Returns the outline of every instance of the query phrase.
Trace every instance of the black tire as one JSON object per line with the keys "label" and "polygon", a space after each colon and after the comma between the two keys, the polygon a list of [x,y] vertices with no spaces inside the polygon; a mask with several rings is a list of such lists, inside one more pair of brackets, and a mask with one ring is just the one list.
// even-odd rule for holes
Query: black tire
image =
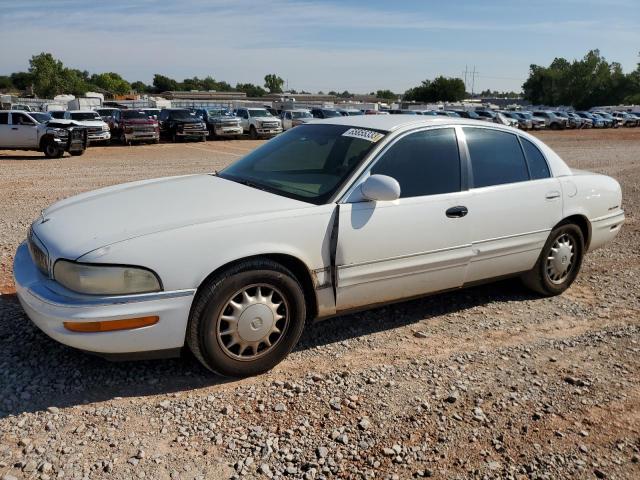
{"label": "black tire", "polygon": [[[187,343],[194,356],[207,368],[213,372],[224,376],[235,377],[245,377],[261,374],[271,369],[286,357],[296,345],[304,328],[306,317],[306,307],[303,290],[299,282],[290,271],[278,263],[265,259],[256,259],[242,262],[208,280],[198,293],[191,310],[186,337]],[[286,312],[284,324],[277,325],[284,330],[269,340],[274,342],[271,347],[264,346],[262,350],[253,351],[254,359],[247,358],[241,359],[243,351],[235,352],[229,350],[236,345],[223,345],[225,335],[217,335],[224,322],[222,318],[231,300],[241,298],[243,289],[252,289],[257,285],[274,289],[276,297],[282,300]],[[256,348],[260,349],[261,343]]]}
{"label": "black tire", "polygon": [[177,143],[179,139],[179,138],[174,130],[171,134],[171,139],[172,143]]}
{"label": "black tire", "polygon": [[258,139],[258,136],[256,128],[252,125],[250,127],[249,135],[251,139],[256,140]]}
{"label": "black tire", "polygon": [[[565,291],[573,282],[579,273],[583,260],[585,247],[584,242],[584,237],[580,228],[576,224],[567,223],[560,225],[552,230],[533,269],[521,276],[523,282],[527,287],[540,294],[546,296],[553,296],[558,295]],[[569,257],[566,261],[571,262],[566,275],[553,281],[549,269],[548,262],[553,253],[552,249],[557,241],[564,238],[568,238],[573,247],[573,257]],[[564,264],[566,256],[559,260]]]}
{"label": "black tire", "polygon": [[202,135],[199,140],[201,142],[206,142],[207,136],[208,135]]}
{"label": "black tire", "polygon": [[54,141],[50,141],[45,144],[43,148],[43,152],[46,158],[61,158],[64,154],[64,150],[53,142]]}
{"label": "black tire", "polygon": [[84,148],[83,150],[75,151],[73,151],[69,152],[71,156],[82,156],[85,152],[86,151]]}

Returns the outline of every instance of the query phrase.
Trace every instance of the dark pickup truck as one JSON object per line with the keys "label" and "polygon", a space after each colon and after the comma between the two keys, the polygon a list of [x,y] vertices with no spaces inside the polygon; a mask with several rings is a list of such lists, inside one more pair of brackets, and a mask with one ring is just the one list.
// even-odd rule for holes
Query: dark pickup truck
{"label": "dark pickup truck", "polygon": [[201,141],[205,141],[208,134],[207,126],[203,120],[196,116],[186,109],[162,109],[158,117],[160,136],[169,139],[174,142],[188,138],[193,138]]}

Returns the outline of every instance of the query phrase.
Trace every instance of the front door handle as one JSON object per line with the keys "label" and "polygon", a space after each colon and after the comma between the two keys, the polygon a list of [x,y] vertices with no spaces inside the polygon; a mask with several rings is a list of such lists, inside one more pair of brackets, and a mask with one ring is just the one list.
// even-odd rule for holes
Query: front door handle
{"label": "front door handle", "polygon": [[11,130],[18,130],[18,127],[12,127]]}
{"label": "front door handle", "polygon": [[450,218],[459,218],[463,217],[467,215],[468,211],[467,207],[463,206],[457,206],[449,208],[446,212],[446,216]]}

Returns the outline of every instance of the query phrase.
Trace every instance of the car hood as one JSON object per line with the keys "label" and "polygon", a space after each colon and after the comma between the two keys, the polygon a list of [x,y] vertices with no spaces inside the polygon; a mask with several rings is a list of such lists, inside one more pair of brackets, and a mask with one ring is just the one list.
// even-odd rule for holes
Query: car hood
{"label": "car hood", "polygon": [[32,224],[33,231],[47,249],[52,260],[59,258],[76,259],[93,250],[132,238],[174,229],[231,218],[246,217],[247,221],[259,214],[313,207],[313,205],[253,188],[212,175],[190,175],[177,177],[170,177],[123,184],[82,194],[57,202],[42,212],[42,217]]}

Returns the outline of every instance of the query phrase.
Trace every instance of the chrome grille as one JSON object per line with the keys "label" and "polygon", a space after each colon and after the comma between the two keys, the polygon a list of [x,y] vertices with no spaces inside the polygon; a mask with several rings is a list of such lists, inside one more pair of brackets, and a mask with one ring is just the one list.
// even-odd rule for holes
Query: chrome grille
{"label": "chrome grille", "polygon": [[280,125],[276,122],[263,122],[262,125],[263,128],[276,128]]}
{"label": "chrome grille", "polygon": [[28,236],[28,246],[30,254],[36,266],[44,276],[49,276],[49,263],[47,254],[39,247],[33,237],[32,231],[30,228]]}
{"label": "chrome grille", "polygon": [[201,125],[197,124],[185,124],[184,123],[183,128],[185,131],[198,131],[202,130],[202,129]]}

